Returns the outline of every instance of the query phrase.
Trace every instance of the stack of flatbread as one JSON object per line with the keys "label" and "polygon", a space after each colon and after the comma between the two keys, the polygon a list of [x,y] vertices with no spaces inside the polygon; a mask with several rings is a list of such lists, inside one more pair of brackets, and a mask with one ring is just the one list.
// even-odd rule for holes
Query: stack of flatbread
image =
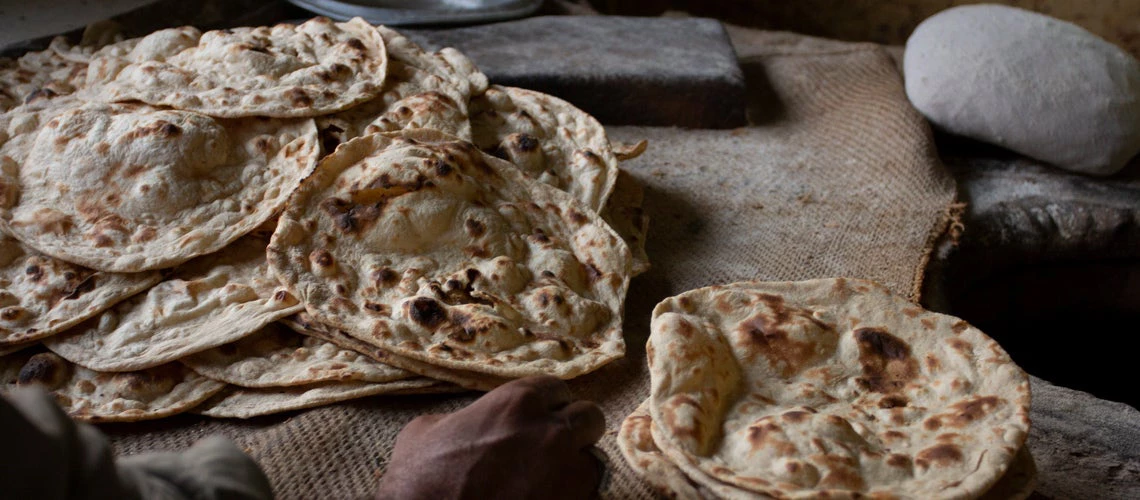
{"label": "stack of flatbread", "polygon": [[1029,383],[1026,375],[993,340],[958,318],[925,311],[872,282],[842,278],[800,282],[740,283],[694,290],[662,301],[654,310],[647,352],[652,383],[650,397],[624,421],[617,441],[630,465],[663,493],[679,498],[1024,498],[1032,491],[1035,468],[1024,444],[1029,428]]}
{"label": "stack of flatbread", "polygon": [[0,62],[0,372],[5,387],[37,383],[53,393],[72,416],[91,421],[127,421],[157,418],[187,411],[218,417],[248,417],[375,395],[489,389],[514,378],[545,373],[569,379],[594,370],[624,354],[621,321],[630,276],[647,269],[640,187],[618,168],[618,161],[641,153],[645,145],[612,147],[598,121],[562,100],[533,91],[491,85],[469,60],[453,48],[429,54],[395,31],[356,19],[342,24],[319,18],[300,24],[203,32],[191,27],[174,28],[104,45],[55,42],[47,50]]}

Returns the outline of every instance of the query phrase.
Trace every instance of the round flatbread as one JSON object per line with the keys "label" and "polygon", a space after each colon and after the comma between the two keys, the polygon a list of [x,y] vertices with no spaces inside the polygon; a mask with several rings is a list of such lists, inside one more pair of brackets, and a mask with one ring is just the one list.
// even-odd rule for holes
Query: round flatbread
{"label": "round flatbread", "polygon": [[314,319],[398,355],[441,366],[510,378],[541,374],[569,378],[587,373],[625,354],[620,322],[631,266],[628,247],[596,214],[565,193],[529,179],[510,164],[484,154],[470,144],[431,130],[366,136],[339,146],[299,188],[280,219],[269,248],[270,269],[302,301]]}
{"label": "round flatbread", "polygon": [[661,302],[654,310],[648,351],[652,388],[653,439],[666,455],[695,482],[705,476],[746,491],[782,498],[867,495],[952,498],[981,495],[1005,473],[1025,441],[1029,426],[1029,380],[996,342],[960,319],[923,310],[872,282],[840,278],[802,282],[744,283],[693,290]]}
{"label": "round flatbread", "polygon": [[[647,399],[623,421],[616,440],[619,448],[630,467],[664,497],[684,499],[713,499],[760,498],[757,494],[747,492],[704,476],[700,482],[693,481],[679,468],[668,459],[652,439],[652,418],[649,412],[649,403]],[[1034,491],[1037,472],[1036,466],[1027,446],[1023,446],[1008,470],[994,486],[979,498],[983,500],[1024,500]]]}
{"label": "round flatbread", "polygon": [[485,93],[472,100],[470,107],[473,142],[482,149],[513,163],[529,176],[569,193],[595,211],[601,211],[612,191],[618,175],[618,162],[603,128],[593,117],[561,99],[542,93],[524,89],[492,85]]}
{"label": "round flatbread", "polygon": [[94,270],[49,257],[29,249],[12,238],[0,233],[0,348],[23,344],[57,334],[101,312],[115,304],[150,287],[162,279],[157,271],[138,273],[108,273]]}
{"label": "round flatbread", "polygon": [[311,117],[342,110],[373,98],[379,93],[386,74],[387,56],[382,38],[375,28],[358,17],[341,24],[319,17],[299,25],[279,24],[273,27],[235,28],[202,33],[191,26],[161,30],[144,37],[125,55],[107,54],[92,58],[89,64],[85,99],[105,102],[136,101],[227,118],[258,116],[281,117]]}
{"label": "round flatbread", "polygon": [[226,385],[201,376],[179,364],[175,363],[140,371],[120,373],[99,373],[70,363],[55,354],[31,350],[0,358],[0,380],[4,387],[39,385],[51,393],[62,408],[74,419],[89,422],[129,422],[162,418],[187,411],[223,389]]}
{"label": "round flatbread", "polygon": [[436,393],[443,384],[434,380],[419,377],[377,384],[359,382],[345,383],[329,383],[270,389],[251,389],[231,387],[215,396],[194,409],[194,413],[220,418],[247,418],[314,407],[371,396],[386,394],[411,394]]}
{"label": "round flatbread", "polygon": [[446,368],[393,354],[373,345],[358,339],[341,330],[315,322],[308,313],[302,312],[281,320],[281,323],[304,335],[313,337],[362,354],[376,361],[403,369],[425,377],[451,383],[461,388],[480,391],[489,391],[511,380],[509,379],[475,372]]}
{"label": "round flatbread", "polygon": [[326,150],[331,152],[332,146],[363,135],[380,132],[389,132],[415,128],[431,128],[468,140],[472,139],[468,114],[468,102],[473,95],[481,94],[488,87],[486,78],[467,57],[449,47],[433,55],[393,30],[379,25],[377,30],[384,40],[389,60],[383,92],[376,98],[338,113],[317,118],[318,127],[326,138]]}
{"label": "round flatbread", "polygon": [[189,355],[238,340],[258,331],[268,324],[304,309],[300,302],[269,275],[265,258],[265,241],[258,238],[245,237],[215,254],[198,258],[175,269],[173,275],[145,292],[119,303],[103,313],[62,334],[45,339],[45,345],[54,352],[75,363],[99,371],[132,371],[167,363]]}
{"label": "round flatbread", "polygon": [[19,126],[20,136],[35,134],[33,141],[10,136],[7,142],[24,145],[28,151],[10,151],[6,142],[0,182],[0,228],[42,253],[99,270],[119,272],[133,272],[170,267],[195,257],[216,251],[270,219],[283,206],[289,194],[312,169],[320,152],[313,120],[275,120],[256,118],[220,121],[197,113],[158,109],[140,104],[87,104],[72,108],[73,100],[62,99],[33,114],[39,127]]}
{"label": "round flatbread", "polygon": [[232,343],[185,357],[179,360],[198,373],[213,379],[248,388],[284,387],[329,382],[358,382],[381,383],[410,378],[415,374],[373,360],[357,352],[345,349],[314,337],[301,335],[275,322],[259,332]]}

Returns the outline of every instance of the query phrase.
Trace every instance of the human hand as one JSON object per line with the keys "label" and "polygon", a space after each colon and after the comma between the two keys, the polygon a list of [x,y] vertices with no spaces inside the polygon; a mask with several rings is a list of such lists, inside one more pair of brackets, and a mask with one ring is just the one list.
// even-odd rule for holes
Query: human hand
{"label": "human hand", "polygon": [[594,402],[574,400],[565,382],[553,377],[531,377],[510,382],[488,393],[467,407],[451,414],[421,416],[409,423],[397,437],[393,453],[377,495],[379,499],[508,498],[581,499],[595,494],[602,472],[598,459],[588,450],[605,432],[604,415]]}

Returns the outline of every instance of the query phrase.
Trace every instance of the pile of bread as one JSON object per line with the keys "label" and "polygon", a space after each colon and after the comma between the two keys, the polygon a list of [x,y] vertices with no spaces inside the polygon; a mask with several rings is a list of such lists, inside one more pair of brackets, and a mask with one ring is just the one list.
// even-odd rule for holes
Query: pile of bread
{"label": "pile of bread", "polygon": [[189,26],[98,46],[55,41],[48,50],[0,62],[0,370],[4,387],[37,384],[52,392],[71,415],[88,421],[129,421],[158,418],[187,411],[218,417],[248,417],[372,395],[489,389],[507,380],[540,373],[572,379],[623,356],[622,309],[630,277],[646,268],[641,192],[617,161],[640,154],[645,144],[614,149],[596,120],[562,100],[536,92],[492,85],[458,50],[425,51],[395,31],[356,19],[342,24],[319,18],[300,24],[201,32]]}
{"label": "pile of bread", "polygon": [[[490,389],[514,378],[545,373],[569,380],[623,356],[622,309],[631,276],[647,269],[640,190],[617,162],[641,153],[645,145],[614,148],[595,119],[553,96],[493,85],[457,50],[428,53],[392,30],[355,20],[340,24],[316,18],[303,24],[202,32],[188,26],[100,46],[55,42],[50,49],[0,64],[0,374],[3,386],[42,385],[76,418],[98,422],[152,419],[187,411],[218,417],[247,417],[374,395]],[[663,492],[681,498],[909,498],[1022,497],[1032,490],[1033,464],[1024,446],[1029,426],[1029,381],[996,342],[959,319],[925,311],[869,281],[831,279],[783,283],[740,283],[694,290],[665,300],[655,308],[647,351],[652,394],[622,425],[618,441],[630,465]]]}

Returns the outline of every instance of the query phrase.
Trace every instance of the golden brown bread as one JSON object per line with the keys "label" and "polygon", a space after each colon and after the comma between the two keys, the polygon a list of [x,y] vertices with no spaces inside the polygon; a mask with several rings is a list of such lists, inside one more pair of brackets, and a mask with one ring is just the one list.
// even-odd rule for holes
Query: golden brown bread
{"label": "golden brown bread", "polygon": [[652,382],[651,406],[653,440],[672,461],[698,483],[704,476],[744,491],[787,498],[806,498],[818,496],[893,495],[928,498],[960,498],[981,495],[1003,475],[1023,445],[1029,428],[1029,383],[1026,375],[993,340],[960,319],[923,310],[872,282],[841,278],[799,282],[741,283],[693,290],[661,302],[654,310],[648,352]]}

